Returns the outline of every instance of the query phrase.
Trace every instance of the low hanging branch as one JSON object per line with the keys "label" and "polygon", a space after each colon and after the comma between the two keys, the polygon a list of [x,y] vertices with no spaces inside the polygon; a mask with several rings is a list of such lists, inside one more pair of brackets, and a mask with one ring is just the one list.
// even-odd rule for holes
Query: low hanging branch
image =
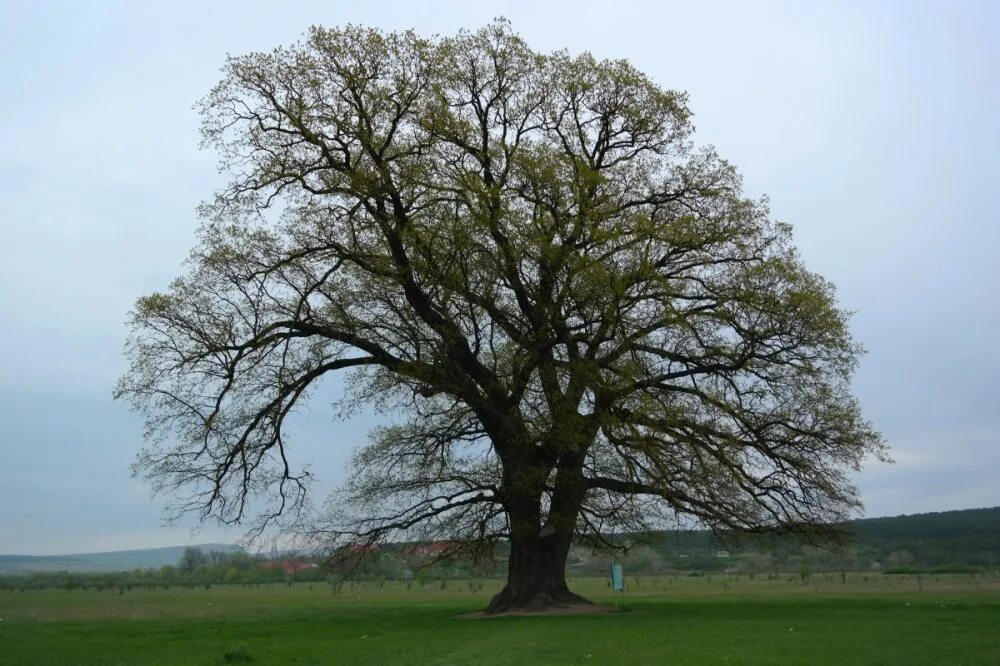
{"label": "low hanging branch", "polygon": [[[887,458],[881,438],[863,418],[848,388],[859,353],[829,284],[804,268],[792,245],[790,227],[771,220],[765,203],[741,195],[739,174],[712,151],[693,147],[686,95],[660,88],[626,62],[534,52],[501,20],[479,31],[436,40],[360,28],[312,29],[299,45],[229,59],[222,80],[202,102],[204,144],[218,151],[231,184],[201,209],[204,221],[189,272],[166,291],[138,300],[126,349],[130,367],[115,392],[146,416],[148,443],[134,469],[178,501],[176,511],[249,526],[253,534],[295,518],[334,552],[360,552],[381,540],[442,540],[454,549],[486,554],[502,539],[510,548],[508,584],[491,604],[490,611],[581,601],[566,588],[564,565],[574,537],[600,542],[608,532],[656,527],[666,516],[686,516],[719,530],[824,534],[860,506],[848,476],[870,457]],[[286,420],[325,376],[348,370],[348,401],[371,402],[401,415],[399,423],[378,429],[354,457],[352,480],[317,514],[305,513],[309,471],[295,469],[283,433]]]}

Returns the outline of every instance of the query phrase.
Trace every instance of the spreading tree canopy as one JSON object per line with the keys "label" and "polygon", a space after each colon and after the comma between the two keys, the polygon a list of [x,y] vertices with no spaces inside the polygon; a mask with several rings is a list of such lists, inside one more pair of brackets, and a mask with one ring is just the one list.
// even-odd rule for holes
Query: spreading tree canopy
{"label": "spreading tree canopy", "polygon": [[479,31],[432,39],[362,28],[313,29],[295,46],[228,59],[222,80],[201,103],[204,143],[219,152],[230,185],[202,206],[203,226],[187,272],[164,292],[141,297],[134,309],[126,352],[130,365],[116,391],[146,417],[148,444],[135,469],[200,517],[263,529],[305,507],[308,474],[294,464],[284,434],[286,422],[322,378],[341,372],[348,402],[370,404],[391,417],[352,458],[353,475],[312,528],[336,546],[432,537],[477,553],[509,543],[509,580],[489,609],[534,608],[580,600],[567,589],[563,570],[572,541],[654,526],[668,516],[685,516],[724,531],[821,533],[859,506],[849,475],[869,456],[886,457],[881,438],[862,417],[848,384],[860,353],[830,284],[804,267],[792,245],[790,226],[771,219],[766,202],[742,195],[739,174],[712,150],[694,147],[687,95],[660,87],[625,61],[533,51],[501,20]]}

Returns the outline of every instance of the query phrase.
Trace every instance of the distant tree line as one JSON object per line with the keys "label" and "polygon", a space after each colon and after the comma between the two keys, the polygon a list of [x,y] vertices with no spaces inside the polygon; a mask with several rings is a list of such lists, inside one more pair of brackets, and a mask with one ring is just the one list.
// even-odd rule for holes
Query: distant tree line
{"label": "distant tree line", "polygon": [[[738,572],[746,573],[872,571],[888,573],[971,573],[1000,568],[1000,508],[994,508],[860,520],[848,525],[849,539],[841,549],[830,550],[803,545],[798,539],[774,537],[740,540],[703,530],[682,530],[649,534],[620,557],[631,574]],[[374,581],[410,581],[420,586],[439,580],[498,578],[506,576],[506,549],[499,548],[495,560],[475,562],[447,555],[447,548],[422,547],[417,544],[386,544],[359,559],[357,568],[348,569],[308,555],[289,553],[267,555],[187,548],[176,565],[109,573],[45,572],[0,576],[0,591],[49,588],[75,589],[84,588],[124,592],[137,588],[149,589],[221,585],[225,584],[252,585],[302,582],[335,584],[346,578]],[[571,549],[566,572],[575,576],[606,575],[609,562],[606,556],[579,545]],[[607,537],[632,542],[637,540],[636,534]]]}
{"label": "distant tree line", "polygon": [[134,589],[168,589],[176,587],[210,587],[214,585],[238,585],[291,584],[299,582],[337,584],[346,578],[375,581],[396,580],[411,580],[420,585],[445,579],[477,579],[504,575],[507,567],[500,565],[484,565],[452,558],[437,560],[412,553],[412,548],[400,545],[375,552],[360,559],[357,566],[349,570],[326,562],[319,558],[293,553],[267,556],[250,554],[244,551],[207,551],[192,547],[186,548],[177,565],[165,565],[158,568],[138,568],[130,571],[93,573],[73,572],[37,572],[0,576],[0,591],[39,589],[86,589],[111,591],[123,594]]}
{"label": "distant tree line", "polygon": [[213,551],[205,552],[198,548],[187,548],[177,565],[167,565],[157,568],[138,568],[130,571],[90,573],[76,572],[38,572],[0,577],[0,590],[23,589],[58,588],[70,590],[83,588],[124,592],[137,588],[152,589],[178,587],[208,586],[220,584],[240,584],[253,585],[287,581],[287,576],[282,569],[261,566],[267,562],[266,558],[239,551],[233,552]]}

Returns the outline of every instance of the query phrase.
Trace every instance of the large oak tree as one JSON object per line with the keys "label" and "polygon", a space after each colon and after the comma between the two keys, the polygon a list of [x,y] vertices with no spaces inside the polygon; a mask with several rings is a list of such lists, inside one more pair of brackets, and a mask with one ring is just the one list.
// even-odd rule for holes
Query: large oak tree
{"label": "large oak tree", "polygon": [[571,542],[656,524],[666,516],[688,516],[719,530],[820,534],[859,506],[849,475],[869,456],[886,457],[881,438],[861,416],[848,386],[859,352],[829,283],[804,268],[792,245],[789,226],[772,220],[765,202],[743,196],[738,173],[711,150],[694,147],[686,95],[659,87],[626,62],[533,51],[501,20],[481,30],[444,39],[358,28],[311,30],[301,44],[229,59],[222,80],[202,102],[204,142],[218,151],[231,184],[203,207],[204,223],[186,275],[162,292],[138,299],[126,352],[131,365],[116,390],[147,418],[149,444],[136,463],[137,472],[180,499],[177,509],[260,530],[305,507],[308,474],[294,466],[284,436],[285,423],[321,378],[344,370],[347,400],[375,404],[394,417],[353,457],[354,474],[313,530],[336,546],[428,537],[478,552],[509,543],[509,580],[488,608],[495,611],[581,601],[566,588],[564,569]]}

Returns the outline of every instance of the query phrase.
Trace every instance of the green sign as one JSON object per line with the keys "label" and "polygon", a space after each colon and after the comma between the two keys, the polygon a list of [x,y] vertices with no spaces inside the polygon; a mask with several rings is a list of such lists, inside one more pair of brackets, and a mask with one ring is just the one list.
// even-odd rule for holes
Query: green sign
{"label": "green sign", "polygon": [[612,587],[614,591],[624,591],[624,581],[621,564],[617,563],[611,564],[611,571]]}

